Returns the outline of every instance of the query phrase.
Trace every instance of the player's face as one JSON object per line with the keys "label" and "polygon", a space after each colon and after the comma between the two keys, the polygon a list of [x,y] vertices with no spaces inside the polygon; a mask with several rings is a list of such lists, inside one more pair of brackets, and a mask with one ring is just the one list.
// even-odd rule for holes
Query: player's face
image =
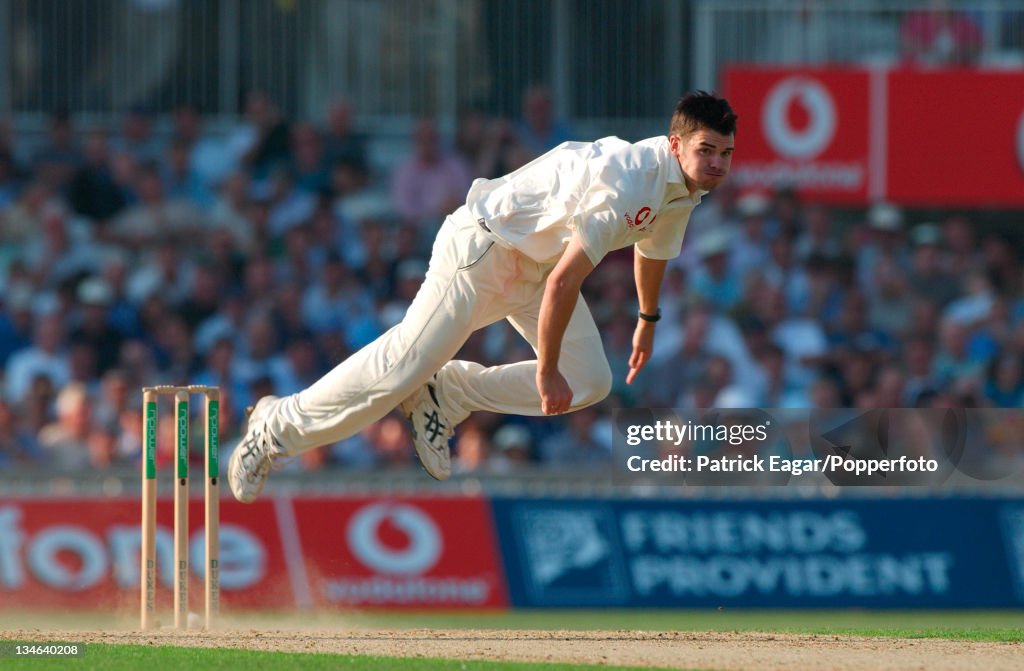
{"label": "player's face", "polygon": [[699,189],[709,191],[721,183],[729,173],[734,146],[734,135],[724,135],[708,129],[701,129],[684,138],[674,135],[670,136],[670,150],[676,156],[684,176],[687,188],[692,191],[695,187]]}

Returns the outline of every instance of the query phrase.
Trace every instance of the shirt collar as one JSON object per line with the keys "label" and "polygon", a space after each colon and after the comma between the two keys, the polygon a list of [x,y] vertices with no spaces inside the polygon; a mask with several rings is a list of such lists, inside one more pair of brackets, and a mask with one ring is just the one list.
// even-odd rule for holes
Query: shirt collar
{"label": "shirt collar", "polygon": [[665,149],[667,156],[667,160],[670,162],[671,166],[668,171],[667,183],[676,184],[682,185],[685,191],[685,183],[682,171],[678,160],[671,152],[666,137]]}

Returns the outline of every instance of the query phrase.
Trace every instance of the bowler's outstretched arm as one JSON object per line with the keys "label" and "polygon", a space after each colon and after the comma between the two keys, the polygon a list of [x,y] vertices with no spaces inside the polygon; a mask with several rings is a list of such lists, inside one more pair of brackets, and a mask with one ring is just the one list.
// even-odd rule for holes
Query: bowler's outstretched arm
{"label": "bowler's outstretched arm", "polygon": [[[666,260],[648,259],[634,249],[634,273],[640,313],[652,315],[658,313],[660,290],[667,264]],[[638,318],[632,342],[633,349],[629,361],[630,370],[625,381],[631,385],[639,372],[651,358],[656,323]]]}
{"label": "bowler's outstretched arm", "polygon": [[570,408],[573,396],[572,390],[558,369],[559,356],[563,337],[579,296],[580,289],[584,280],[594,268],[577,237],[573,236],[560,260],[548,276],[539,312],[538,329],[538,363],[536,379],[542,402],[542,410],[546,415],[564,413]]}

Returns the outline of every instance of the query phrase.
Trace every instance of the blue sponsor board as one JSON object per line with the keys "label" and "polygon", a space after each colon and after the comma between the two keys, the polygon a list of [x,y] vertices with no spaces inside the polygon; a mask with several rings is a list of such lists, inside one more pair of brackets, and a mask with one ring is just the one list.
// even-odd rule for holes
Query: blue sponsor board
{"label": "blue sponsor board", "polygon": [[790,607],[944,608],[1024,606],[1024,500],[954,499],[898,499],[807,501],[672,501],[528,499],[496,498],[492,503],[508,580],[511,604],[518,607]]}

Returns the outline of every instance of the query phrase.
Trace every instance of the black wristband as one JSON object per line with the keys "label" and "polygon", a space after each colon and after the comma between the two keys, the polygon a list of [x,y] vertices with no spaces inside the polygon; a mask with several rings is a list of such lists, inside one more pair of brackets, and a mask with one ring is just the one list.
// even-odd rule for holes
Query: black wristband
{"label": "black wristband", "polygon": [[661,318],[661,311],[659,307],[655,314],[646,314],[641,311],[638,311],[638,315],[639,319],[649,322],[658,322]]}

